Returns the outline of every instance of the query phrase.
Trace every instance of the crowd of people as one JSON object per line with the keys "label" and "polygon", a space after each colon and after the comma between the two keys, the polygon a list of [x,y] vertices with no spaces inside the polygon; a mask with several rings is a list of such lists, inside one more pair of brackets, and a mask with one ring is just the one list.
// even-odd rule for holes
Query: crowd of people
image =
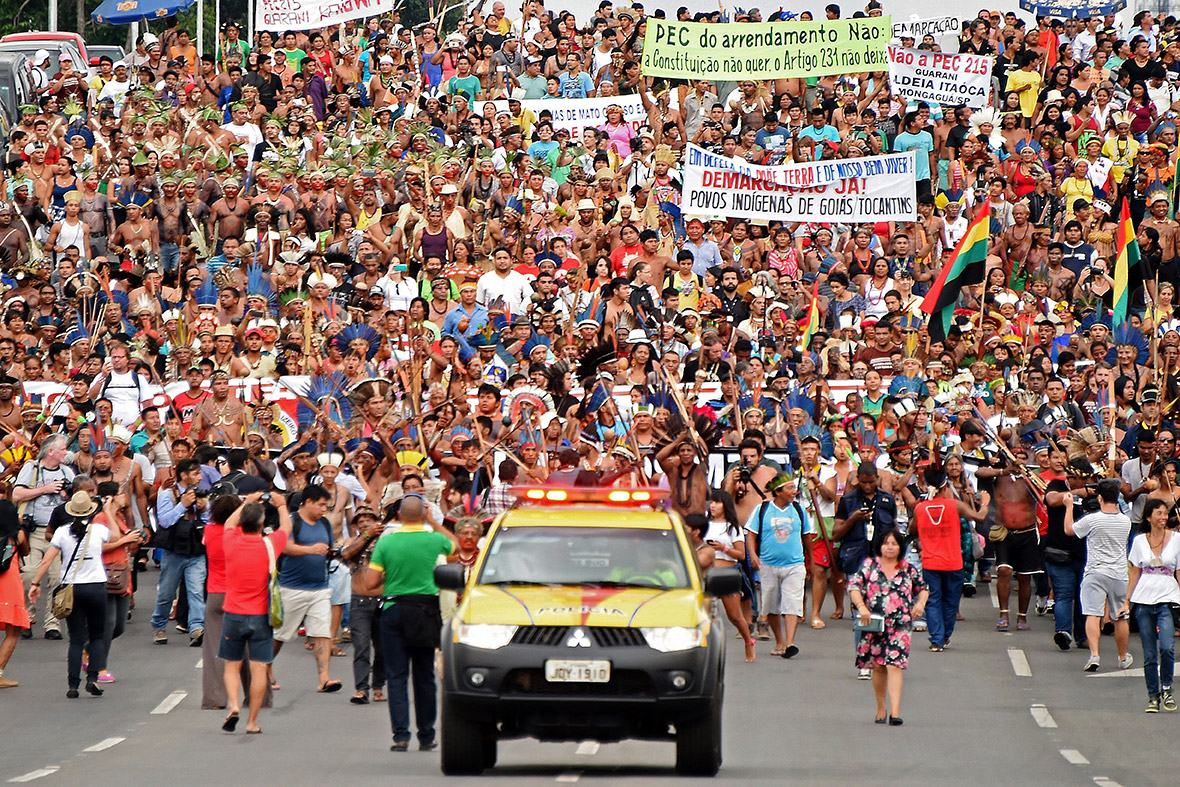
{"label": "crowd of people", "polygon": [[[772,656],[795,657],[798,624],[820,630],[849,611],[860,631],[856,668],[877,690],[877,721],[897,724],[911,629],[927,631],[933,653],[950,647],[961,598],[994,581],[999,602],[996,630],[1024,632],[1043,614],[1045,643],[1090,651],[1084,669],[1099,670],[1099,638],[1112,632],[1125,670],[1131,621],[1143,639],[1150,711],[1172,710],[1172,605],[1180,601],[1175,405],[1180,396],[1180,226],[1175,219],[1180,28],[1173,17],[1036,19],[984,10],[953,37],[900,38],[903,47],[994,56],[988,108],[929,104],[897,93],[884,72],[730,82],[645,76],[641,65],[648,10],[604,1],[586,19],[528,0],[520,10],[482,3],[455,26],[403,24],[399,12],[316,31],[257,30],[250,41],[230,22],[203,54],[176,24],[142,37],[120,63],[103,56],[92,76],[69,56],[35,55],[38,95],[11,132],[0,207],[0,422],[7,501],[1,501],[0,688],[20,636],[69,634],[69,696],[114,682],[112,640],[124,632],[136,586],[148,575],[157,586],[150,636],[163,647],[174,629],[206,653],[205,707],[227,709],[226,730],[236,728],[243,687],[249,693],[248,733],[280,682],[268,662],[292,639],[314,652],[319,692],[340,691],[331,660],[353,647],[352,703],[389,700],[397,748],[408,745],[407,654],[388,596],[398,595],[397,550],[382,535],[436,531],[413,547],[472,566],[487,525],[525,484],[661,486],[720,566],[741,566],[747,590],[723,603],[753,662],[760,639],[773,639]],[[916,152],[918,197],[915,221],[792,223],[693,213],[680,203],[685,151],[688,144],[757,165]],[[923,303],[981,211],[991,225],[985,265],[955,296],[953,324],[936,327]],[[639,95],[646,117],[633,123],[618,103],[604,108],[601,123],[573,129],[544,105]],[[695,14],[680,8],[677,19],[727,25],[812,17],[744,11]],[[1124,320],[1115,317],[1129,244],[1138,248]],[[908,15],[873,1],[852,16]],[[271,573],[285,614],[269,620]],[[1126,217],[1136,235],[1118,241]]]}

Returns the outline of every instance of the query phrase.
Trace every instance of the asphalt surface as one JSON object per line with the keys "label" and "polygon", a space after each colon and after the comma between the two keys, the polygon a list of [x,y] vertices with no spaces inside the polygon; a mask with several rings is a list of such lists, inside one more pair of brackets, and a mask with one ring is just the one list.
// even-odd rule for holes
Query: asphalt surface
{"label": "asphalt surface", "polygon": [[[1014,784],[1125,786],[1173,784],[1180,761],[1180,713],[1144,714],[1146,696],[1137,637],[1132,636],[1133,669],[1118,671],[1113,638],[1102,638],[1103,669],[1092,675],[1082,673],[1083,651],[1060,652],[1051,642],[1052,617],[1031,618],[1031,632],[996,633],[994,607],[986,592],[963,603],[966,617],[947,652],[927,653],[925,636],[916,633],[902,704],[903,727],[875,725],[871,685],[855,679],[849,621],[832,622],[821,632],[801,627],[797,641],[802,653],[790,661],[769,655],[771,642],[760,643],[757,663],[747,665],[731,632],[724,720],[724,759],[719,784],[877,784],[902,778],[911,785],[945,785],[991,778]],[[387,705],[351,706],[351,658],[332,658],[332,675],[346,682],[341,694],[316,694],[313,656],[301,647],[287,647],[275,663],[283,688],[260,718],[263,736],[221,733],[222,712],[200,709],[200,651],[170,629],[168,646],[153,645],[148,624],[155,572],[144,575],[133,621],[113,647],[110,665],[117,679],[101,698],[66,699],[65,642],[21,641],[5,674],[21,684],[0,693],[0,752],[4,780],[17,783],[134,785],[240,783],[252,780],[370,786],[384,776],[413,777],[415,784],[469,783],[475,779],[447,779],[438,772],[438,752],[391,754]],[[519,740],[500,743],[499,765],[481,779],[513,784],[598,783],[674,784],[672,743],[548,744]]]}

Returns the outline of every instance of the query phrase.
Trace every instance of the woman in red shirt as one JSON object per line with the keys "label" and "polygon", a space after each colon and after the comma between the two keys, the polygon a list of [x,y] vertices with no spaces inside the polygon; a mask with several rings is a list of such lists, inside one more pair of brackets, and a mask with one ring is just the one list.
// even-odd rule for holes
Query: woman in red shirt
{"label": "woman in red shirt", "polygon": [[277,492],[270,492],[270,501],[278,510],[280,529],[267,536],[262,535],[266,509],[259,502],[262,492],[245,496],[246,503],[238,507],[226,520],[223,532],[225,576],[224,617],[218,656],[225,661],[224,676],[229,712],[221,728],[229,733],[236,729],[240,710],[240,675],[248,644],[250,660],[249,714],[246,730],[248,734],[261,733],[257,720],[267,687],[267,669],[273,657],[273,631],[269,622],[270,582],[277,556],[281,554],[293,528],[285,498]]}

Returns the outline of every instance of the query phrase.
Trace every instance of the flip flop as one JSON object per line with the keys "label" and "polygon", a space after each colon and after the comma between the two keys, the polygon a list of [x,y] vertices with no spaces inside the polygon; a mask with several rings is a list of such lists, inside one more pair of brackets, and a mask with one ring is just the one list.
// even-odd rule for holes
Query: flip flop
{"label": "flip flop", "polygon": [[230,732],[234,732],[239,720],[239,713],[235,711],[236,712],[230,712],[225,719],[221,728],[223,731]]}
{"label": "flip flop", "polygon": [[364,692],[356,692],[350,699],[350,703],[360,705],[368,704],[369,700],[367,696]]}
{"label": "flip flop", "polygon": [[785,652],[785,648],[780,649],[776,648],[771,650],[771,656],[782,656]]}
{"label": "flip flop", "polygon": [[933,652],[943,652],[944,648],[936,645],[931,644],[928,648],[928,651]]}
{"label": "flip flop", "polygon": [[260,728],[255,729],[247,729],[245,734],[251,735],[262,734],[263,730]]}
{"label": "flip flop", "polygon": [[320,693],[335,693],[342,689],[342,682],[338,680],[330,680],[321,686],[317,691]]}
{"label": "flip flop", "polygon": [[1000,618],[996,624],[996,629],[999,631],[1009,631],[1009,621],[1007,617],[1002,617],[1004,618]]}
{"label": "flip flop", "polygon": [[820,619],[817,618],[810,621],[810,627],[813,629],[822,629],[826,628],[826,624]]}
{"label": "flip flop", "polygon": [[840,620],[844,618],[844,613],[842,609],[838,611],[834,612],[829,616],[829,619],[834,620]]}
{"label": "flip flop", "polygon": [[1029,625],[1027,620],[1023,620],[1018,616],[1016,628],[1020,631],[1024,631],[1029,630]]}
{"label": "flip flop", "polygon": [[373,702],[382,702],[386,701],[386,696],[382,690],[374,690],[373,695]]}
{"label": "flip flop", "polygon": [[337,647],[332,647],[330,654],[333,657],[344,657],[348,655],[344,649]]}

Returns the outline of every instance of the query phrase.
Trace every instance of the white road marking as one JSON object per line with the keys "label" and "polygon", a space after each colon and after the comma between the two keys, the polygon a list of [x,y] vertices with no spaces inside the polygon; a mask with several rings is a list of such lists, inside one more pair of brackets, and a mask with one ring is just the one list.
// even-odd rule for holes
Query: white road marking
{"label": "white road marking", "polygon": [[195,666],[195,669],[202,669],[203,667],[203,658],[199,659]]}
{"label": "white road marking", "polygon": [[577,747],[575,753],[576,755],[589,756],[597,754],[600,748],[600,743],[596,741],[582,741]]}
{"label": "white road marking", "polygon": [[999,604],[995,580],[994,577],[992,582],[988,584],[989,590],[989,595],[994,608],[999,609]]}
{"label": "white road marking", "polygon": [[1137,668],[1098,673],[1092,673],[1087,677],[1094,678],[1144,678],[1144,671],[1142,667]]}
{"label": "white road marking", "polygon": [[85,752],[99,752],[110,748],[124,741],[125,737],[113,737],[102,740],[98,743],[82,750]]}
{"label": "white road marking", "polygon": [[187,696],[187,692],[178,690],[171,694],[154,709],[151,712],[152,715],[160,715],[169,713],[173,709]]}
{"label": "white road marking", "polygon": [[1013,669],[1016,676],[1021,677],[1032,677],[1031,668],[1022,649],[1012,648],[1008,648],[1007,651]]}
{"label": "white road marking", "polygon": [[1070,764],[1082,766],[1083,765],[1089,765],[1090,761],[1085,757],[1076,749],[1062,749],[1058,751]]}
{"label": "white road marking", "polygon": [[52,774],[58,771],[61,766],[54,765],[30,772],[20,776],[8,779],[8,783],[26,783]]}
{"label": "white road marking", "polygon": [[570,771],[558,775],[556,778],[556,782],[561,783],[571,783],[578,782],[583,771]]}
{"label": "white road marking", "polygon": [[1030,707],[1031,714],[1040,728],[1057,728],[1058,726],[1046,707],[1040,704],[1035,704]]}
{"label": "white road marking", "polygon": [[1101,787],[1122,787],[1122,785],[1104,776],[1093,777],[1094,782]]}

